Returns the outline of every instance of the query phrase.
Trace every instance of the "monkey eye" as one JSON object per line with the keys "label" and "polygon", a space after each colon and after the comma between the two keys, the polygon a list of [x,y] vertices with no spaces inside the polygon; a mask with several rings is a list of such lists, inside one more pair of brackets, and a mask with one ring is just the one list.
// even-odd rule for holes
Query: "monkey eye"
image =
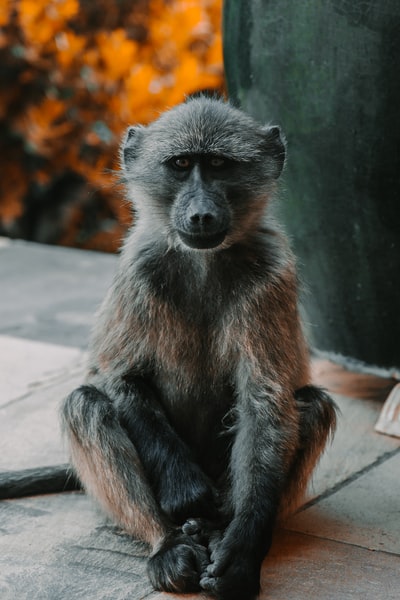
{"label": "monkey eye", "polygon": [[209,163],[211,167],[216,168],[221,168],[225,166],[227,162],[225,158],[217,156],[214,156],[210,158]]}
{"label": "monkey eye", "polygon": [[192,162],[190,158],[186,156],[181,156],[179,157],[175,157],[172,161],[173,166],[174,166],[179,169],[188,169],[192,166]]}

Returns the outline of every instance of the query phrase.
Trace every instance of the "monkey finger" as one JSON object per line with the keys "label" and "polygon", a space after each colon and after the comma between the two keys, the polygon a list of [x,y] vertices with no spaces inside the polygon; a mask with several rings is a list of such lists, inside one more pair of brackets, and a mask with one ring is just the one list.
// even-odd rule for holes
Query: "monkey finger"
{"label": "monkey finger", "polygon": [[171,592],[182,593],[187,593],[197,591],[200,589],[199,579],[204,572],[208,563],[208,553],[204,547],[196,544],[188,537],[180,535],[175,538],[173,537],[166,539],[160,549],[150,557],[147,565],[147,569],[150,580],[155,589]]}
{"label": "monkey finger", "polygon": [[208,549],[210,553],[210,556],[214,556],[217,549],[221,543],[224,534],[224,530],[223,529],[215,528],[210,534],[208,545]]}
{"label": "monkey finger", "polygon": [[221,600],[255,600],[259,591],[259,570],[254,568],[243,561],[239,562],[231,562],[225,573],[221,576],[214,576],[209,572],[213,569],[208,568],[201,574],[199,584],[202,589],[216,596]]}
{"label": "monkey finger", "polygon": [[207,575],[203,575],[200,579],[200,587],[204,590],[208,592],[216,592],[217,588],[217,579],[213,577]]}
{"label": "monkey finger", "polygon": [[204,546],[210,550],[211,539],[215,537],[216,531],[215,532],[216,524],[208,519],[196,518],[191,518],[184,523],[182,527],[182,532],[190,536],[195,543],[200,544]]}
{"label": "monkey finger", "polygon": [[204,529],[202,520],[200,519],[191,518],[186,520],[186,521],[182,526],[182,531],[186,534],[192,536],[199,533]]}
{"label": "monkey finger", "polygon": [[218,577],[202,576],[200,579],[200,586],[204,591],[208,592],[222,600],[252,600],[255,598],[253,594],[247,595],[247,590],[234,581],[228,581],[224,578]]}
{"label": "monkey finger", "polygon": [[196,544],[200,544],[206,548],[208,547],[208,542],[209,534],[208,530],[203,528],[201,523],[199,521],[201,520],[190,519],[184,523],[182,527],[182,532],[190,537]]}
{"label": "monkey finger", "polygon": [[207,575],[214,577],[220,577],[226,570],[232,561],[232,551],[228,548],[221,548],[223,542],[216,545],[214,549],[210,553],[210,563],[207,568]]}

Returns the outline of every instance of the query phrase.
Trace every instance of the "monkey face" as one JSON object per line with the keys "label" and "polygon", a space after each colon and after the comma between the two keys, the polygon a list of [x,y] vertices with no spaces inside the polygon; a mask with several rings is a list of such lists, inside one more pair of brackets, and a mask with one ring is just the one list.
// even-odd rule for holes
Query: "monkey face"
{"label": "monkey face", "polygon": [[178,189],[171,213],[172,224],[178,235],[181,242],[186,246],[193,249],[211,249],[220,246],[226,237],[231,227],[232,211],[225,194],[227,172],[232,168],[232,161],[219,156],[211,155],[196,155],[191,154],[174,157],[167,162],[166,167],[170,172],[170,176],[176,179],[178,185]]}
{"label": "monkey face", "polygon": [[133,200],[142,229],[164,237],[171,244],[194,250],[207,250],[225,248],[237,242],[259,227],[269,198],[273,191],[285,161],[285,146],[278,127],[263,127],[247,115],[220,100],[200,97],[188,101],[163,114],[158,120],[145,127],[132,127],[128,129],[121,151],[122,164],[129,193]]}

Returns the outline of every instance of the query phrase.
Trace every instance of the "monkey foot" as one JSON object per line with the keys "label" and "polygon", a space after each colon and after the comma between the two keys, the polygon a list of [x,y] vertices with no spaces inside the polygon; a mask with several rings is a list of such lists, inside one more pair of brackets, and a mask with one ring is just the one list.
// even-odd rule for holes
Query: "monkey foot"
{"label": "monkey foot", "polygon": [[158,551],[149,558],[148,565],[148,574],[151,582],[155,589],[168,592],[183,593],[200,591],[200,577],[209,563],[209,559],[207,551],[204,547],[194,542],[190,536],[180,533],[165,539]]}

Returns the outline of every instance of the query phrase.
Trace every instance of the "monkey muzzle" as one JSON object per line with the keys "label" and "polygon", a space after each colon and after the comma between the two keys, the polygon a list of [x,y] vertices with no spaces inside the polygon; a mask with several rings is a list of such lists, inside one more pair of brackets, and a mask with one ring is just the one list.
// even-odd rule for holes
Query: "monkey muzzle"
{"label": "monkey muzzle", "polygon": [[182,242],[187,246],[194,249],[210,249],[218,247],[224,240],[228,232],[231,219],[230,212],[224,199],[223,203],[219,197],[214,198],[211,194],[205,194],[186,197],[186,202],[183,202],[176,212],[175,219],[177,232]]}
{"label": "monkey muzzle", "polygon": [[178,230],[178,234],[182,242],[187,246],[194,249],[210,249],[218,247],[224,240],[226,236],[227,231],[220,232],[215,234],[189,234]]}

